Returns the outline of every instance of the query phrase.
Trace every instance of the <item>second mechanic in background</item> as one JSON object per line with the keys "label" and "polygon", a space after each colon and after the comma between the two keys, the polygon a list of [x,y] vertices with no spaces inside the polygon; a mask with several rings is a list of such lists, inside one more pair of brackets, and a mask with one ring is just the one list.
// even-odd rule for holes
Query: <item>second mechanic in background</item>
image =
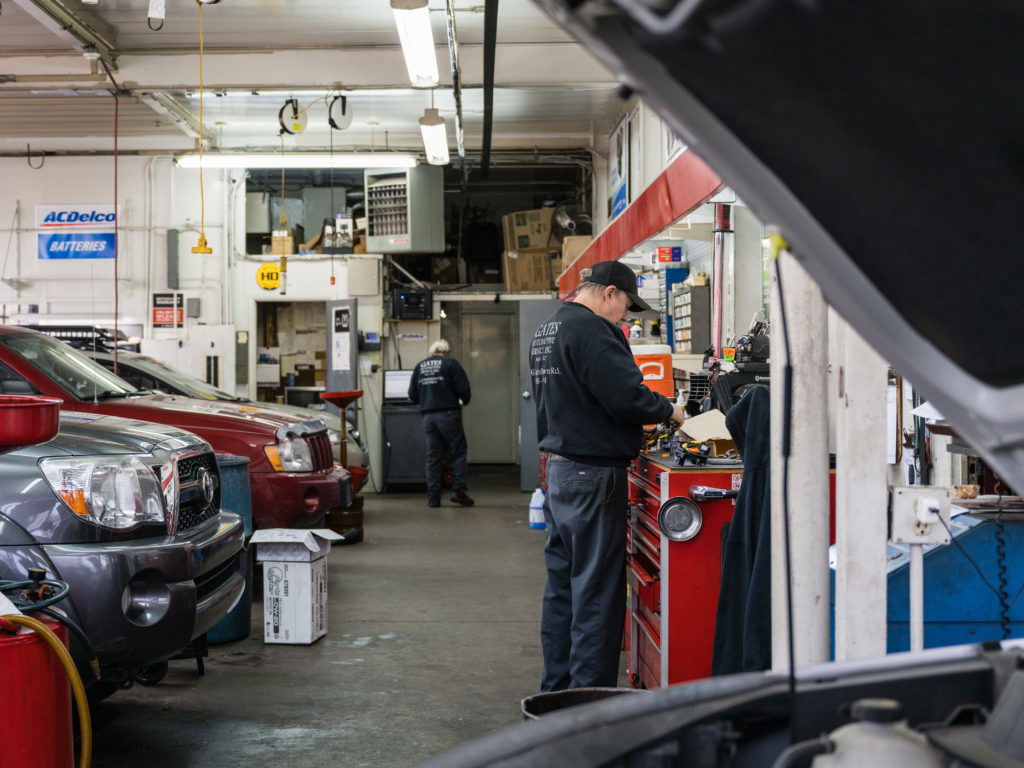
{"label": "second mechanic in background", "polygon": [[449,357],[450,344],[442,338],[430,345],[429,357],[417,363],[410,381],[408,396],[413,403],[419,404],[426,438],[426,475],[428,506],[439,507],[445,449],[450,453],[453,473],[451,501],[464,506],[471,506],[475,503],[467,494],[467,443],[462,421],[462,407],[469,403],[471,396],[470,384],[467,375],[456,359]]}

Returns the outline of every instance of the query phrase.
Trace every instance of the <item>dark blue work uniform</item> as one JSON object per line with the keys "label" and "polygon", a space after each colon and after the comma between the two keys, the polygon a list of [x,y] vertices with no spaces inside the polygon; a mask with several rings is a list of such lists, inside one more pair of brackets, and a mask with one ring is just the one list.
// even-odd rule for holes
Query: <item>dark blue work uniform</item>
{"label": "dark blue work uniform", "polygon": [[544,549],[548,578],[544,594],[541,630],[544,665],[541,689],[547,691],[593,686],[616,686],[618,677],[619,656],[625,613],[625,549],[627,514],[626,465],[640,453],[643,425],[667,421],[673,412],[672,402],[646,387],[624,335],[617,327],[579,303],[565,303],[537,329],[530,350],[531,376],[537,411],[539,447],[550,453],[547,465],[548,494],[544,506],[549,535]]}
{"label": "dark blue work uniform", "polygon": [[412,402],[420,405],[426,440],[426,477],[428,498],[440,497],[444,452],[447,447],[451,455],[453,475],[452,490],[456,495],[465,494],[467,487],[467,443],[462,423],[461,407],[470,402],[471,392],[468,377],[458,361],[443,355],[433,355],[417,363],[410,381],[408,396]]}

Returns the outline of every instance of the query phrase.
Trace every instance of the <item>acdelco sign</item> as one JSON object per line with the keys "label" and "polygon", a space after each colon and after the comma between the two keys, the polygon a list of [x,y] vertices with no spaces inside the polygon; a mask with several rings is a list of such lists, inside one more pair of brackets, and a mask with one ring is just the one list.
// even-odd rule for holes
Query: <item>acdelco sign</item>
{"label": "acdelco sign", "polygon": [[37,246],[37,258],[42,259],[107,259],[116,257],[117,247],[114,229],[117,215],[115,205],[71,205],[67,206],[36,206]]}
{"label": "acdelco sign", "polygon": [[82,211],[73,211],[52,211],[46,214],[40,223],[40,227],[70,226],[75,225],[111,223],[115,222],[116,214],[112,212],[107,213],[94,210]]}
{"label": "acdelco sign", "polygon": [[113,225],[116,219],[115,207],[111,205],[77,205],[73,206],[36,206],[36,218],[37,228],[46,229],[57,227],[87,227],[91,228]]}

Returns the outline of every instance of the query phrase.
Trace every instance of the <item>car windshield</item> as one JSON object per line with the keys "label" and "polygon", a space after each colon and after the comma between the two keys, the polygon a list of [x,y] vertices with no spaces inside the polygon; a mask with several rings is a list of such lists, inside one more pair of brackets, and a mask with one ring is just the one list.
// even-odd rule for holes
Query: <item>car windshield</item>
{"label": "car windshield", "polygon": [[165,382],[188,396],[212,400],[238,401],[240,399],[205,382],[173,368],[164,363],[153,358],[142,356],[133,356],[130,361],[131,365],[142,372],[148,374],[154,378]]}
{"label": "car windshield", "polygon": [[136,388],[69,346],[46,335],[33,333],[17,333],[0,337],[0,343],[27,361],[69,393],[81,400],[104,399],[122,397],[139,392]]}

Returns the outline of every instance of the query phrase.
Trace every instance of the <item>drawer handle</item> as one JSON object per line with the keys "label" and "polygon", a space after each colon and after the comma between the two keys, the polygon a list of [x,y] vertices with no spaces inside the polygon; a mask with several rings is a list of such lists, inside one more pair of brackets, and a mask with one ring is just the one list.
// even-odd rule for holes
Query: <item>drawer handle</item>
{"label": "drawer handle", "polygon": [[633,617],[637,625],[643,632],[651,643],[660,651],[660,638],[649,625],[646,618],[633,611]]}
{"label": "drawer handle", "polygon": [[738,489],[727,489],[698,485],[693,485],[690,489],[690,495],[694,501],[703,502],[715,500],[736,498],[739,492]]}
{"label": "drawer handle", "polygon": [[645,569],[633,560],[630,560],[630,568],[634,575],[636,576],[643,586],[650,586],[658,582],[658,577],[653,576]]}
{"label": "drawer handle", "polygon": [[652,542],[645,529],[641,527],[637,527],[633,532],[633,536],[632,540],[637,544],[645,548],[652,555],[657,559],[660,559],[660,546],[656,543]]}

